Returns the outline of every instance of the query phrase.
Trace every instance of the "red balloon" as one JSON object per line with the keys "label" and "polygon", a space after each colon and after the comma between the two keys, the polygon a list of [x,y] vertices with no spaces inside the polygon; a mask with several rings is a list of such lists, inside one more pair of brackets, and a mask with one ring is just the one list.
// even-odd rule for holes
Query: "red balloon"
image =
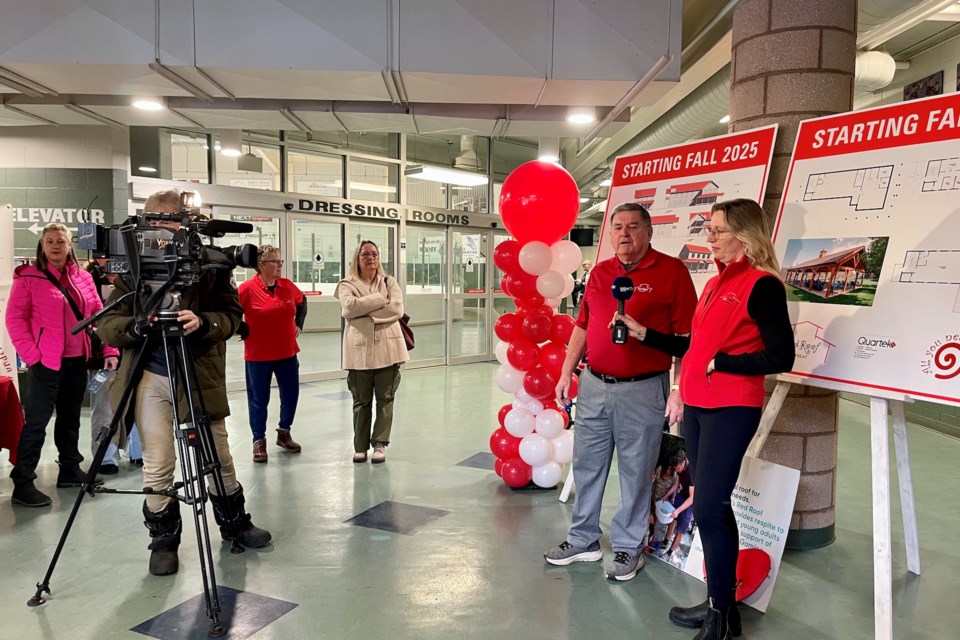
{"label": "red balloon", "polygon": [[498,421],[501,427],[503,427],[505,423],[505,419],[506,415],[509,411],[513,409],[512,403],[509,403],[502,406],[498,413]]}
{"label": "red balloon", "polygon": [[522,335],[522,329],[521,320],[515,313],[503,313],[497,320],[494,327],[495,333],[499,339],[507,342],[511,342]]}
{"label": "red balloon", "polygon": [[566,345],[569,341],[575,325],[575,321],[571,316],[564,314],[555,314],[551,320],[551,325],[550,340],[559,343]]}
{"label": "red balloon", "polygon": [[536,277],[524,272],[512,272],[507,274],[504,281],[507,286],[510,293],[513,297],[525,300],[535,296],[539,295],[536,286]]}
{"label": "red balloon", "polygon": [[528,314],[523,320],[522,325],[522,332],[524,337],[536,344],[545,342],[549,339],[551,331],[551,319],[546,315],[539,312]]}
{"label": "red balloon", "polygon": [[520,301],[517,305],[518,307],[523,306],[528,306],[538,308],[545,305],[545,298],[541,295],[537,293],[531,296],[526,297],[528,298],[519,299]]}
{"label": "red balloon", "polygon": [[561,343],[551,341],[540,347],[540,364],[558,376],[561,370],[566,357],[567,349],[565,345]]}
{"label": "red balloon", "polygon": [[524,338],[516,338],[509,346],[507,350],[507,360],[512,367],[520,371],[526,371],[536,367],[540,359],[540,350],[536,343]]}
{"label": "red balloon", "polygon": [[557,382],[557,378],[549,370],[542,367],[537,367],[525,373],[523,380],[523,387],[528,394],[538,399],[546,399],[555,396]]}
{"label": "red balloon", "polygon": [[566,396],[572,399],[577,397],[578,393],[579,385],[579,376],[575,375],[572,375],[571,382]]}
{"label": "red balloon", "polygon": [[516,314],[522,318],[535,314],[542,314],[550,318],[554,315],[553,310],[545,304],[538,306],[527,305],[525,304],[517,308]]}
{"label": "red balloon", "polygon": [[500,283],[500,287],[503,292],[507,295],[513,296],[509,288],[509,274],[505,274],[501,279]]}
{"label": "red balloon", "polygon": [[568,233],[575,223],[579,209],[579,192],[575,181],[569,173],[557,164],[539,161],[531,161],[521,165],[506,178],[501,190],[499,210],[505,226],[521,245],[532,240],[539,240],[550,246]]}
{"label": "red balloon", "polygon": [[499,243],[495,248],[493,257],[495,265],[505,273],[516,272],[521,270],[518,259],[520,247],[520,243],[513,239],[509,239]]}
{"label": "red balloon", "polygon": [[497,458],[494,463],[494,468],[495,472],[498,476],[502,476],[502,467],[504,463],[503,459]]}
{"label": "red balloon", "polygon": [[507,432],[505,428],[499,428],[492,433],[489,442],[491,452],[497,457],[505,460],[519,456],[519,447],[521,439],[514,436]]}
{"label": "red balloon", "polygon": [[532,479],[532,467],[518,457],[505,460],[501,467],[501,476],[506,484],[513,488],[520,488],[526,486]]}

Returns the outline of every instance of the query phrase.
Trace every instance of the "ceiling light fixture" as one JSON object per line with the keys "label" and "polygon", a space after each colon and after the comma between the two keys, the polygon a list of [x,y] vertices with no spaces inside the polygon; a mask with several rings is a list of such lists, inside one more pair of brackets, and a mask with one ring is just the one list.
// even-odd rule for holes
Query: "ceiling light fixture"
{"label": "ceiling light fixture", "polygon": [[567,121],[572,124],[589,124],[596,121],[595,111],[593,107],[575,107],[570,109],[567,116]]}
{"label": "ceiling light fixture", "polygon": [[219,135],[220,137],[220,151],[222,155],[230,157],[237,157],[241,155],[242,151],[242,132],[239,130],[222,130]]}
{"label": "ceiling light fixture", "polygon": [[612,179],[609,177],[604,179],[599,182],[599,186],[604,187],[610,187],[612,183]]}
{"label": "ceiling light fixture", "polygon": [[133,102],[133,106],[138,109],[148,111],[161,111],[165,106],[160,101],[153,99],[140,99]]}
{"label": "ceiling light fixture", "polygon": [[721,124],[726,124],[730,122],[731,121],[731,117],[729,114],[724,116],[719,120],[720,125]]}
{"label": "ceiling light fixture", "polygon": [[559,146],[560,148],[560,142],[558,137],[541,137],[539,140],[539,151],[538,158],[540,161],[554,163],[558,164],[560,159]]}
{"label": "ceiling light fixture", "polygon": [[140,166],[139,168],[138,166],[138,171],[146,173],[156,173],[157,171],[158,170],[154,167],[146,166]]}
{"label": "ceiling light fixture", "polygon": [[443,167],[439,167],[427,165],[421,165],[408,168],[403,172],[405,176],[429,181],[462,186],[480,186],[488,183],[488,177],[485,175]]}

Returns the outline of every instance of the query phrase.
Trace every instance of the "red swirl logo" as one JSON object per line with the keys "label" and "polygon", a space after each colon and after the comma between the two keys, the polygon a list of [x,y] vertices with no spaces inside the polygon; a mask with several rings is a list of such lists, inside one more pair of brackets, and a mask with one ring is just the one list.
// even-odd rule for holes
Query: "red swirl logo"
{"label": "red swirl logo", "polygon": [[937,369],[945,373],[936,373],[935,377],[939,379],[951,379],[960,375],[960,362],[958,362],[958,353],[960,353],[960,343],[956,342],[948,342],[939,348],[934,357],[934,363]]}

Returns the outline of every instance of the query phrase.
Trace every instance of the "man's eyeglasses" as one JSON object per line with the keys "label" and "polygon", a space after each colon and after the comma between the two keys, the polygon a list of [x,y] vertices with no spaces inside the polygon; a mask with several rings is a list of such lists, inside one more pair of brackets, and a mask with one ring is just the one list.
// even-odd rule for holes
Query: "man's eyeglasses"
{"label": "man's eyeglasses", "polygon": [[262,263],[260,264],[274,264],[278,266],[282,266],[284,264],[284,260],[264,260],[260,262]]}
{"label": "man's eyeglasses", "polygon": [[362,252],[358,255],[364,259],[374,259],[379,258],[380,253],[370,252]]}

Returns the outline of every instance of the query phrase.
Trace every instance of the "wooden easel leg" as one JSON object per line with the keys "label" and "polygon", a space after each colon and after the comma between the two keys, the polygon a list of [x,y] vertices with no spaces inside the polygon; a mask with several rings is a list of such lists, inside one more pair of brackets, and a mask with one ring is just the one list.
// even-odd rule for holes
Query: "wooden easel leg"
{"label": "wooden easel leg", "polygon": [[791,384],[790,382],[779,381],[776,386],[764,410],[757,432],[754,437],[748,450],[746,455],[752,457],[758,457],[761,450],[784,403]]}
{"label": "wooden easel leg", "polygon": [[571,492],[574,488],[573,464],[572,461],[569,465],[568,472],[559,496],[559,502],[566,503],[569,498]]}
{"label": "wooden easel leg", "polygon": [[886,399],[873,397],[870,401],[871,417],[871,438],[873,501],[873,519],[875,614],[875,640],[892,640],[892,572],[889,479],[888,401]]}
{"label": "wooden easel leg", "polygon": [[912,573],[919,575],[921,572],[919,542],[917,524],[908,439],[905,417],[904,403],[900,401],[891,401],[891,411],[893,419],[893,428],[900,496],[908,569]]}

